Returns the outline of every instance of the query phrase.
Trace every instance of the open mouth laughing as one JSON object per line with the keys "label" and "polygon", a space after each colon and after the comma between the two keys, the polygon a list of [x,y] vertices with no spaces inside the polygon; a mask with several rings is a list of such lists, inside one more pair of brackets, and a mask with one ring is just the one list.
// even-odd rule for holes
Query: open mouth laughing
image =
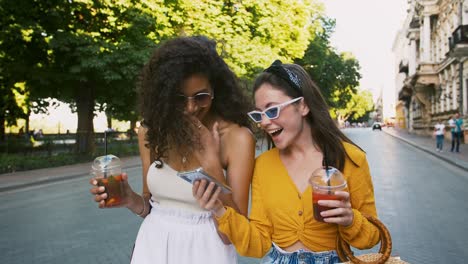
{"label": "open mouth laughing", "polygon": [[284,129],[280,128],[278,129],[272,130],[268,132],[272,137],[275,137],[281,134],[283,130]]}

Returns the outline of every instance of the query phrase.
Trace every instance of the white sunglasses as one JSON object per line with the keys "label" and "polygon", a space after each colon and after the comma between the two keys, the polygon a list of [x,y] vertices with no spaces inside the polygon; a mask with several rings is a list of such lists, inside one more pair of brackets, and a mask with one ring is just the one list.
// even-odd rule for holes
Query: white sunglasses
{"label": "white sunglasses", "polygon": [[280,113],[280,110],[286,106],[296,102],[304,98],[302,97],[298,97],[288,101],[268,108],[263,111],[252,111],[247,113],[248,115],[254,122],[259,123],[262,121],[262,115],[264,115],[270,120],[272,120],[278,118]]}

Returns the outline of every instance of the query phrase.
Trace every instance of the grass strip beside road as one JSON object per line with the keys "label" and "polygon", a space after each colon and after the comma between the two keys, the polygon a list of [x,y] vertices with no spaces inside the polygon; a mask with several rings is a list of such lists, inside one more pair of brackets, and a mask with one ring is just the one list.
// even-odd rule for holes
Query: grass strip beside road
{"label": "grass strip beside road", "polygon": [[[47,155],[43,153],[11,153],[7,154],[3,153],[0,154],[0,174],[45,168],[55,167],[86,162],[92,162],[95,157],[104,155],[104,151],[103,148],[97,148],[95,154],[80,154],[65,152],[67,153],[52,153],[52,155]],[[121,158],[129,156],[138,155],[138,144],[129,144],[125,145],[114,145],[108,148],[108,153],[113,154]]]}

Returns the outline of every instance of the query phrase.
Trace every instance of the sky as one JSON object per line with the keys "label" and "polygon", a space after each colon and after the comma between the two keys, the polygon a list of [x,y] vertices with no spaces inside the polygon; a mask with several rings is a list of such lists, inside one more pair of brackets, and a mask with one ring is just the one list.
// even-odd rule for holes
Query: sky
{"label": "sky", "polygon": [[336,19],[336,25],[335,32],[332,36],[331,43],[339,52],[351,52],[356,57],[360,64],[362,78],[360,81],[360,89],[370,90],[376,100],[381,90],[384,102],[384,117],[394,116],[395,98],[395,68],[394,55],[392,51],[392,47],[397,33],[402,27],[406,15],[406,11],[408,7],[407,0],[321,0],[325,6],[327,16]]}

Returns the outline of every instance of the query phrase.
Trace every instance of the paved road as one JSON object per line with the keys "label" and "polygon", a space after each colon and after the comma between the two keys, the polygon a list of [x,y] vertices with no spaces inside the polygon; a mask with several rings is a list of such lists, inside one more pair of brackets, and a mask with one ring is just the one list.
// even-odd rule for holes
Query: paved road
{"label": "paved road", "polygon": [[377,208],[380,219],[388,226],[392,235],[394,245],[393,254],[400,255],[403,259],[412,263],[465,263],[468,258],[466,247],[468,243],[468,229],[466,222],[468,215],[467,191],[468,183],[468,176],[466,172],[437,158],[400,141],[380,131],[358,130],[351,129],[344,132],[362,147],[367,153],[373,179]]}
{"label": "paved road", "polygon": [[[135,238],[138,227],[141,220],[125,209],[107,210],[99,210],[93,202],[87,189],[89,189],[88,178],[80,178],[43,186],[32,187],[18,191],[13,191],[0,194],[0,212],[1,216],[0,233],[0,263],[22,263],[26,264],[35,263],[74,263],[78,264],[105,263],[128,263],[132,244]],[[141,183],[137,176],[141,174],[141,168],[127,170],[132,177],[131,182],[140,190]]]}
{"label": "paved road", "polygon": [[[462,170],[379,131],[372,132],[368,129],[352,129],[344,131],[367,152],[374,183],[377,208],[381,220],[387,224],[393,236],[394,253],[412,263],[464,263],[468,256],[468,251],[464,250],[468,242],[468,229],[464,221],[468,216],[467,190],[468,184],[468,175]],[[132,245],[141,220],[124,209],[106,210],[97,209],[88,192],[87,176],[71,180],[0,193],[0,259],[0,263],[73,263],[77,264],[104,263],[128,263]],[[128,168],[131,183],[137,190],[141,189],[140,177],[142,168]],[[258,260],[241,258],[239,263],[244,264],[258,263]]]}

